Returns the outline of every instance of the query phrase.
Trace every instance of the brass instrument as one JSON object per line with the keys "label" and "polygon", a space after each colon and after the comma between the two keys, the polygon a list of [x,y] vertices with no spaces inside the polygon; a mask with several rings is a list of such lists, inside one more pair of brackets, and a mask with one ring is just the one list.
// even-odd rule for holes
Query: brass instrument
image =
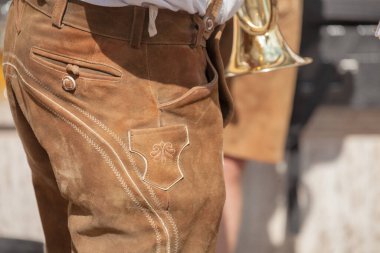
{"label": "brass instrument", "polygon": [[299,56],[291,50],[285,41],[278,27],[278,13],[276,0],[246,0],[233,19],[233,44],[230,59],[226,69],[226,76],[228,77],[250,73],[267,72],[283,68],[301,66],[311,63],[313,59],[307,58],[303,58]]}

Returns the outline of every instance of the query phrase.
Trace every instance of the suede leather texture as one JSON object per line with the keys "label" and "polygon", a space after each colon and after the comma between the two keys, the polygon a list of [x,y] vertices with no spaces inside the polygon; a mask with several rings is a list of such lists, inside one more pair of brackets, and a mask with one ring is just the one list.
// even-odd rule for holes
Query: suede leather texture
{"label": "suede leather texture", "polygon": [[[79,16],[75,22],[89,24],[92,28],[106,34],[99,34],[67,24],[60,28],[52,25],[52,19],[38,8],[44,9],[45,0],[37,1],[41,6],[33,6],[20,0],[16,0],[11,6],[8,16],[5,41],[3,67],[12,114],[32,172],[32,178],[46,241],[46,248],[48,253],[144,252],[167,253],[178,252],[201,253],[214,252],[217,233],[225,197],[225,192],[222,171],[222,152],[223,118],[226,123],[231,116],[231,102],[223,75],[223,67],[218,45],[223,27],[218,27],[207,42],[207,48],[189,44],[176,44],[175,33],[179,29],[175,22],[176,14],[181,21],[184,13],[165,15],[158,14],[158,23],[166,24],[164,34],[160,35],[160,43],[143,40],[139,48],[132,48],[128,39],[106,36],[108,23],[103,23],[102,16],[85,21]],[[91,13],[95,7],[84,4],[72,4],[66,11],[66,17],[73,13],[86,12]],[[128,20],[131,12],[129,7],[122,7],[112,19]],[[188,34],[197,34],[196,26],[181,27]]]}
{"label": "suede leather texture", "polygon": [[[224,151],[226,155],[247,160],[252,160],[274,164],[284,161],[285,142],[287,137],[290,116],[292,109],[294,92],[297,73],[297,68],[293,67],[285,69],[277,70],[272,72],[252,74],[230,78],[227,79],[228,84],[235,103],[235,113],[232,120],[225,130],[224,135]],[[284,37],[289,46],[296,52],[299,50],[299,46],[301,35],[302,7],[302,0],[278,0],[279,18],[279,26]],[[227,24],[221,42],[222,53],[225,61],[227,61],[230,54],[230,50],[232,42],[232,24]]]}

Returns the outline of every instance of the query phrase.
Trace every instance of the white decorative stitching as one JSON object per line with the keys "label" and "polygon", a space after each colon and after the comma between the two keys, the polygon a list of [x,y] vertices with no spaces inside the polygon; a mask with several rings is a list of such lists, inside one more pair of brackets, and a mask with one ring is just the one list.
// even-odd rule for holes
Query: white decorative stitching
{"label": "white decorative stitching", "polygon": [[[129,149],[126,144],[119,135],[118,135],[112,130],[94,116],[89,113],[81,108],[73,104],[70,104],[88,118],[97,124],[101,128],[109,134],[122,148],[124,152],[127,156],[131,164],[133,169],[142,181],[146,187],[156,206],[160,209],[162,209],[162,204],[155,193],[153,189],[147,182],[143,181],[143,175],[139,171],[137,167],[136,162],[133,157],[129,151]],[[179,244],[179,234],[178,229],[173,217],[168,210],[167,212],[166,210],[165,215],[168,219],[172,227],[174,233],[175,241],[175,248],[173,252],[174,253],[178,252]],[[170,243],[169,245],[169,253],[170,251]]]}
{"label": "white decorative stitching", "polygon": [[[158,208],[162,208],[162,204],[155,193],[153,189],[147,182],[143,181],[143,176],[139,171],[137,167],[136,163],[128,148],[126,144],[119,135],[118,135],[111,129],[93,115],[74,104],[68,101],[64,98],[57,94],[35,77],[30,73],[19,59],[13,54],[9,53],[5,53],[3,56],[4,58],[8,55],[16,60],[23,68],[28,75],[29,76],[40,85],[55,96],[67,102],[73,107],[95,123],[101,128],[109,134],[122,148],[132,166],[132,167],[135,172],[140,178],[148,190],[148,191],[154,202]],[[175,222],[173,217],[169,211],[165,211],[165,215],[168,219],[172,227],[174,233],[175,241],[175,246],[174,253],[178,252],[179,246],[179,233],[178,228]],[[170,253],[170,238],[168,233],[168,241],[167,252]],[[160,219],[167,233],[167,228],[164,222]],[[18,69],[12,64],[9,65],[13,66],[18,73]],[[186,128],[187,134],[188,136],[188,131]],[[130,178],[132,181],[134,179]],[[5,63],[2,64],[5,65]]]}
{"label": "white decorative stitching", "polygon": [[165,214],[167,217],[169,221],[172,226],[174,234],[176,235],[175,237],[174,252],[178,252],[179,246],[179,232],[176,224],[172,216],[169,211],[166,211]]}
{"label": "white decorative stitching", "polygon": [[[149,214],[146,209],[144,209],[138,201],[133,195],[128,186],[114,165],[111,159],[97,144],[74,124],[45,105],[43,106],[62,120],[68,124],[76,131],[82,135],[90,145],[94,147],[98,151],[109,166],[115,175],[122,187],[127,193],[144,214],[151,225],[156,234],[156,239],[157,243],[156,252],[159,252],[161,243],[161,236],[155,223],[153,219]],[[137,190],[148,206],[159,219],[163,223],[162,219],[152,207],[135,184],[132,178],[131,178],[124,165],[111,146],[100,136],[93,130],[73,114],[68,111],[63,107],[49,98],[29,84],[21,75],[18,70],[16,66],[9,62],[4,62],[3,65],[8,65],[14,68],[19,75],[23,82],[27,85],[32,89],[39,93],[47,99],[54,103],[70,114],[80,122],[87,128],[105,144],[107,145],[118,159],[122,166],[123,170],[127,174]],[[20,63],[29,76],[34,80],[39,83],[37,79],[29,72],[25,68],[22,63]],[[170,253],[170,246],[168,251]],[[165,229],[167,227],[164,225]]]}
{"label": "white decorative stitching", "polygon": [[117,169],[111,159],[101,147],[78,127],[73,123],[57,113],[50,108],[44,105],[44,107],[63,121],[69,125],[85,139],[93,148],[99,152],[102,157],[109,166],[124,190],[136,205],[144,214],[148,220],[148,221],[154,230],[156,237],[157,246],[156,247],[156,253],[160,252],[161,244],[161,235],[156,224],[153,219],[149,214],[146,209],[144,209],[138,201],[133,194]]}
{"label": "white decorative stitching", "polygon": [[155,161],[160,161],[160,162],[165,164],[168,157],[169,158],[173,158],[173,156],[175,153],[175,149],[173,148],[173,144],[170,142],[166,142],[162,141],[159,143],[157,143],[153,145],[150,155]]}
{"label": "white decorative stitching", "polygon": [[14,74],[6,74],[5,77],[6,79],[8,77],[15,78],[18,76]]}
{"label": "white decorative stitching", "polygon": [[[133,169],[142,181],[148,190],[149,193],[157,207],[161,209],[162,208],[162,204],[155,193],[153,189],[147,182],[143,181],[143,175],[139,171],[137,167],[136,162],[130,152],[128,147],[121,137],[94,116],[93,115],[74,104],[70,103],[73,107],[79,111],[88,118],[97,124],[101,128],[109,134],[122,148],[132,166]],[[165,214],[172,225],[175,238],[175,243],[176,247],[173,253],[178,252],[179,238],[179,232],[173,217],[168,210]],[[170,253],[170,246],[169,251]]]}
{"label": "white decorative stitching", "polygon": [[186,143],[184,144],[176,157],[177,159],[176,161],[178,165],[178,170],[180,174],[180,176],[174,181],[169,185],[165,186],[160,186],[162,185],[153,182],[148,179],[147,180],[148,174],[148,161],[144,154],[143,154],[135,149],[132,148],[132,143],[133,135],[130,130],[128,133],[129,144],[129,148],[130,152],[132,152],[138,155],[143,159],[144,163],[144,168],[145,166],[144,173],[142,179],[143,180],[148,183],[152,184],[156,187],[162,190],[166,191],[170,189],[172,187],[178,182],[184,178],[184,175],[181,168],[179,164],[180,160],[179,162],[180,155],[186,146],[190,144],[189,139],[188,131],[187,127],[185,127],[186,133]]}

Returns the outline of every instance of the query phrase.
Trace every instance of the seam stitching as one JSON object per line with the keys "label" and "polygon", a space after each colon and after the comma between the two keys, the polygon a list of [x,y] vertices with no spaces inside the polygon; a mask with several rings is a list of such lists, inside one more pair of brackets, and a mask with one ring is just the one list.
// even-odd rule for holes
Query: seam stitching
{"label": "seam stitching", "polygon": [[[158,244],[155,252],[159,252],[160,243],[161,241],[161,237],[154,221],[147,211],[143,209],[140,203],[135,203],[143,212],[144,214],[150,216],[146,218],[148,219],[148,221],[153,227],[153,228],[156,233],[156,239]],[[61,97],[53,92],[50,88],[45,86],[36,78],[31,74],[19,60],[16,56],[13,56],[15,58],[24,69],[27,74],[35,81],[41,85],[42,85],[44,89],[45,89],[54,95],[64,100],[65,99]],[[126,186],[128,190],[129,189],[129,193],[127,192],[129,196],[130,196],[132,200],[136,200],[138,202],[136,198],[132,195],[132,196],[128,193],[132,194],[127,184],[126,184],[124,180],[118,171],[116,171],[117,173],[116,175],[114,170],[112,170],[119,181],[120,179],[123,181],[122,186],[124,190]],[[27,85],[34,89],[34,88],[25,81],[20,74],[16,66],[11,63],[7,62],[4,62],[3,65],[8,65],[13,67]],[[160,217],[156,212],[156,211],[149,203],[145,198],[141,192],[139,191],[142,196],[146,202],[147,202],[148,206],[152,208],[163,224],[166,230],[167,229],[164,223]],[[47,109],[57,116],[63,120],[60,116],[55,113],[49,108],[45,106]],[[124,170],[128,175],[129,175],[125,168]],[[109,157],[109,161],[112,162],[112,161]],[[134,180],[130,178],[131,182],[132,181]],[[9,54],[9,57],[13,55]],[[90,128],[91,130],[95,132],[95,131]],[[137,185],[135,187],[138,189]],[[125,166],[122,163],[123,167]],[[69,123],[65,121],[67,124]],[[76,125],[72,123],[74,126]],[[73,126],[69,124],[69,125],[73,127]],[[108,161],[107,164],[109,164]]]}
{"label": "seam stitching", "polygon": [[[140,174],[135,161],[133,157],[129,151],[129,149],[126,144],[118,134],[117,134],[111,129],[93,115],[74,104],[68,101],[64,98],[59,95],[54,93],[49,87],[43,85],[41,81],[32,75],[14,54],[9,54],[9,56],[15,58],[18,62],[24,69],[30,77],[54,95],[63,100],[67,102],[73,107],[96,124],[110,135],[122,148],[127,157],[131,164],[133,169],[148,190],[154,202],[158,208],[162,208],[162,204],[155,193],[152,187],[142,179],[142,175]],[[173,230],[175,239],[175,246],[174,253],[178,252],[179,246],[179,231],[177,226],[172,215],[168,210],[165,213],[169,220]],[[170,253],[170,239],[168,234],[168,252]],[[187,142],[189,142],[188,130],[186,129],[187,138]],[[164,222],[163,221],[163,226],[167,229]],[[4,54],[4,58],[5,56],[8,54]]]}

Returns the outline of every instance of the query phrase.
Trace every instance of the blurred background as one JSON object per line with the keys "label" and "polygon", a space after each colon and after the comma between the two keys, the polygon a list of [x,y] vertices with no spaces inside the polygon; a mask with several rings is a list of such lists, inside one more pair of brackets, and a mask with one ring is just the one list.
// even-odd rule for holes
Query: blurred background
{"label": "blurred background", "polygon": [[[286,147],[286,162],[274,165],[251,161],[244,175],[244,207],[237,252],[242,253],[380,253],[380,40],[374,37],[374,32],[380,19],[380,0],[304,0],[302,39],[300,55],[314,58],[314,63],[299,69]],[[44,240],[31,183],[31,177],[23,151],[11,118],[4,92],[4,80],[1,72],[0,77],[0,253],[42,253]],[[0,40],[2,43],[6,14],[10,1],[0,0]]]}

